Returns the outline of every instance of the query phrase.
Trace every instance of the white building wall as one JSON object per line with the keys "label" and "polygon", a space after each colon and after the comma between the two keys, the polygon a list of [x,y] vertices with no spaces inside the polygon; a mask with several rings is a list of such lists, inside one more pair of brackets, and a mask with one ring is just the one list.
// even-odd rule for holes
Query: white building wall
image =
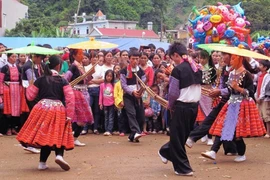
{"label": "white building wall", "polygon": [[[73,34],[75,28],[76,32],[75,34],[79,36],[80,37],[85,37],[89,35],[88,33],[87,35],[87,26],[89,30],[89,34],[91,32],[94,27],[99,28],[109,28],[109,24],[108,21],[95,21],[93,22],[87,22],[83,23],[71,24],[68,26],[68,28],[73,29],[72,32]],[[79,29],[79,33],[78,35],[78,31]]]}
{"label": "white building wall", "polygon": [[[87,28],[87,26],[89,30],[89,34],[93,29],[94,28],[105,28],[122,29],[136,29],[136,23],[122,22],[116,22],[108,20],[104,20],[106,21],[91,21],[82,23],[72,24],[69,25],[69,28],[73,29],[75,28],[76,29],[76,33],[75,34],[81,37],[85,37],[90,35],[86,33]],[[80,33],[78,35],[78,28]],[[71,32],[73,33],[74,30]]]}
{"label": "white building wall", "polygon": [[2,19],[2,28],[0,28],[0,35],[3,36],[7,28],[9,30],[15,28],[16,24],[16,22],[18,22],[22,19],[24,19],[27,15],[28,17],[28,6],[24,5],[19,2],[15,0],[2,0],[2,15],[1,13]]}
{"label": "white building wall", "polygon": [[116,22],[109,22],[109,28],[120,29],[136,29],[136,24],[134,23],[130,23]]}

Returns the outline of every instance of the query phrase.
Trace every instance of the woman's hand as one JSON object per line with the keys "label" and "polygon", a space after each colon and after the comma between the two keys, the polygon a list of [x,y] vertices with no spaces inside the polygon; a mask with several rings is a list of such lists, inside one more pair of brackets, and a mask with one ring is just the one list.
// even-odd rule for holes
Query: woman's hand
{"label": "woman's hand", "polygon": [[239,90],[239,86],[237,82],[238,81],[233,80],[230,86],[235,90]]}
{"label": "woman's hand", "polygon": [[221,93],[220,89],[213,89],[209,92],[209,96],[213,98],[217,97],[221,95]]}
{"label": "woman's hand", "polygon": [[33,85],[34,83],[34,79],[32,79],[29,81],[29,85]]}

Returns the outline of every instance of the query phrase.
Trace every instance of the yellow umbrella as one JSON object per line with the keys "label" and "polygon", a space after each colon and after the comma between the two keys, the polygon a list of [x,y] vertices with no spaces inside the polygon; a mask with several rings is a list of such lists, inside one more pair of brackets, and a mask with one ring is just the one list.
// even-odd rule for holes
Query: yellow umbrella
{"label": "yellow umbrella", "polygon": [[244,49],[240,47],[221,46],[220,46],[213,44],[208,44],[210,45],[204,44],[206,45],[199,47],[202,48],[208,48],[214,50],[231,54],[233,54],[241,56],[254,58],[259,59],[270,60],[270,57],[260,54],[250,50]]}
{"label": "yellow umbrella", "polygon": [[105,49],[114,48],[118,46],[117,44],[109,43],[108,42],[96,41],[95,38],[90,38],[90,40],[88,41],[86,41],[74,44],[68,45],[68,48],[75,49]]}

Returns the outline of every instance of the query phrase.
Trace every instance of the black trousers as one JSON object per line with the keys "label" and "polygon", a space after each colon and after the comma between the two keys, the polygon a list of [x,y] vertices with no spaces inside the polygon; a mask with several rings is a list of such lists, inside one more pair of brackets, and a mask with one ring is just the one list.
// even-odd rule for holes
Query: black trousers
{"label": "black trousers", "polygon": [[16,117],[12,116],[4,115],[5,116],[4,120],[6,121],[4,124],[5,129],[6,127],[5,132],[6,130],[5,134],[6,133],[8,129],[17,129],[15,128],[20,126],[20,117]]}
{"label": "black trousers", "polygon": [[[52,150],[52,148],[48,146],[44,146],[41,148],[40,157],[40,162],[46,162]],[[63,147],[61,148],[55,148],[55,153],[56,157],[58,155],[63,156],[64,154],[64,149]]]}
{"label": "black trousers", "polygon": [[[208,134],[209,131],[216,118],[223,107],[226,104],[227,100],[226,98],[222,98],[221,102],[215,107],[205,119],[200,126],[194,127],[196,128],[192,131],[191,132],[189,138],[190,138],[195,142],[197,141],[207,134]],[[220,141],[220,137],[216,137],[214,141],[214,143],[211,149],[212,150],[214,149],[215,153],[216,152],[221,148],[219,147],[223,144],[224,151],[225,155],[228,153],[237,153],[236,146],[234,141]]]}
{"label": "black trousers", "polygon": [[218,114],[221,110],[224,105],[225,105],[225,101],[221,101],[210,113],[205,119],[200,126],[196,126],[194,130],[190,132],[189,138],[193,140],[195,142],[197,141],[206,135],[207,135]]}
{"label": "black trousers", "polygon": [[216,154],[219,150],[221,145],[223,144],[224,150],[224,154],[226,155],[228,153],[238,153],[238,155],[244,155],[246,150],[246,146],[242,138],[240,139],[235,139],[232,141],[221,141],[219,136],[216,136],[214,142],[213,147],[212,145],[211,150],[216,152]]}
{"label": "black trousers", "polygon": [[198,107],[198,103],[185,103],[177,101],[170,125],[170,141],[161,147],[160,151],[159,151],[162,156],[169,160],[173,163],[174,170],[178,172],[179,173],[188,173],[192,171],[193,171],[191,167],[186,153],[185,144],[191,130],[193,129],[194,125],[197,115]]}
{"label": "black trousers", "polygon": [[123,98],[124,100],[125,108],[128,119],[129,125],[131,132],[129,139],[133,140],[135,133],[139,133],[140,134],[142,130],[145,117],[144,115],[144,111],[142,99],[138,99],[133,96],[126,94],[125,94]]}
{"label": "black trousers", "polygon": [[119,132],[121,133],[125,133],[129,132],[128,123],[128,119],[125,108],[126,107],[122,108],[120,114],[117,114],[121,116],[118,116],[118,124]]}
{"label": "black trousers", "polygon": [[4,115],[2,110],[0,110],[0,133],[5,134],[6,133],[8,128],[6,119],[5,115]]}
{"label": "black trousers", "polygon": [[84,127],[80,126],[75,122],[73,123],[72,124],[72,130],[74,131],[74,135],[72,135],[76,138],[78,138],[79,137],[81,132],[82,132],[83,128]]}

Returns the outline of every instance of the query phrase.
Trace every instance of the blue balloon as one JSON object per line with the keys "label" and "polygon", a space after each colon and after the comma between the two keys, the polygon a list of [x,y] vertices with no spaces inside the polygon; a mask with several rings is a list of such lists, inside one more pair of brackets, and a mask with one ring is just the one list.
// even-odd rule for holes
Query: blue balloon
{"label": "blue balloon", "polygon": [[189,19],[189,21],[192,25],[194,30],[196,28],[197,24],[197,22],[203,18],[204,17],[200,15],[200,16],[197,17],[193,20]]}
{"label": "blue balloon", "polygon": [[234,11],[238,13],[243,17],[244,17],[244,11],[242,7],[241,6],[242,2],[240,2],[236,5],[232,6]]}
{"label": "blue balloon", "polygon": [[235,31],[231,29],[227,29],[224,33],[224,37],[227,38],[233,38],[235,34]]}
{"label": "blue balloon", "polygon": [[241,42],[239,43],[245,47],[245,48],[249,49],[250,48],[248,44],[245,42]]}
{"label": "blue balloon", "polygon": [[206,37],[206,33],[204,32],[199,32],[199,31],[195,29],[193,32],[194,34],[194,38],[196,39],[204,37]]}
{"label": "blue balloon", "polygon": [[265,42],[264,46],[266,47],[264,48],[268,48],[266,49],[270,48],[270,42]]}
{"label": "blue balloon", "polygon": [[258,43],[261,43],[265,41],[267,39],[263,36],[262,36],[258,38]]}
{"label": "blue balloon", "polygon": [[210,21],[210,19],[212,15],[207,15],[203,17],[201,21],[204,23],[208,21]]}
{"label": "blue balloon", "polygon": [[239,39],[237,37],[233,37],[231,40],[232,45],[237,47],[240,43]]}

